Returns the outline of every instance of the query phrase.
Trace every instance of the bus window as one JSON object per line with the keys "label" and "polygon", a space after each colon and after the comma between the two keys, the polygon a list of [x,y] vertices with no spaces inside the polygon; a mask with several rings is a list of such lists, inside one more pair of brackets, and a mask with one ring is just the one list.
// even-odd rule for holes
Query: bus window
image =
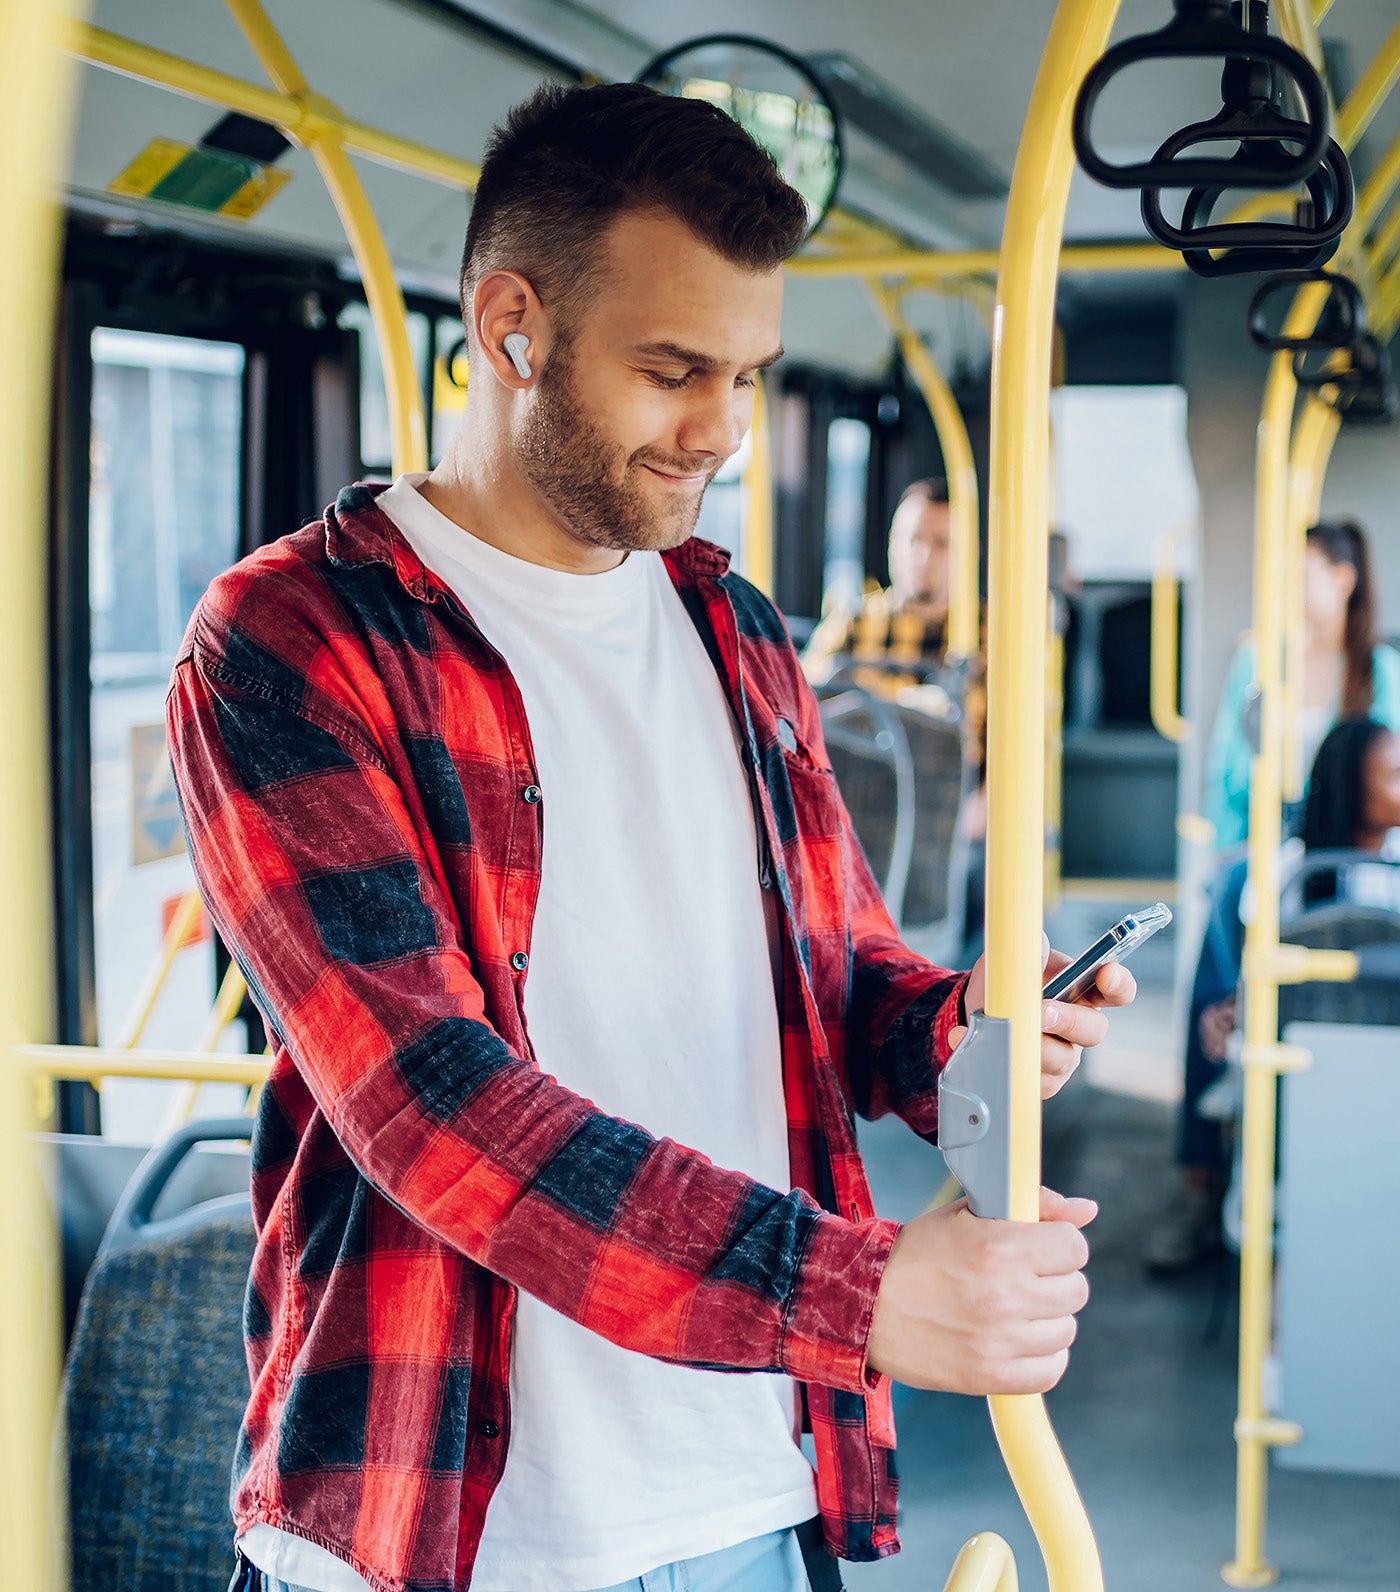
{"label": "bus window", "polygon": [[[355,300],[346,304],[336,320],[340,327],[358,332],[360,372],[360,441],[362,474],[388,478],[391,473],[392,446],[387,394],[379,351],[369,310],[365,303]],[[427,315],[419,311],[408,311],[407,316],[408,335],[415,365],[423,382],[426,378],[429,364],[430,324]]]}
{"label": "bus window", "polygon": [[[93,334],[90,531],[92,816],[96,972],[99,1042],[118,1044],[133,997],[159,949],[168,915],[193,883],[165,748],[164,701],[168,680],[188,618],[210,581],[236,559],[239,541],[244,349],[234,344],[99,328]],[[213,998],[208,929],[200,929],[199,944],[180,955],[143,1044],[183,1048],[193,1047]],[[103,1121],[106,1134],[133,1142],[151,1142],[175,1085],[119,1080],[103,1086]]]}
{"label": "bus window", "polygon": [[823,577],[823,607],[854,614],[860,609],[864,577],[868,475],[872,432],[865,420],[838,417],[829,424],[827,438],[826,523]]}
{"label": "bus window", "polygon": [[434,343],[430,451],[430,462],[434,467],[445,454],[460,421],[464,409],[468,368],[464,330],[460,315],[438,316],[433,323]]}

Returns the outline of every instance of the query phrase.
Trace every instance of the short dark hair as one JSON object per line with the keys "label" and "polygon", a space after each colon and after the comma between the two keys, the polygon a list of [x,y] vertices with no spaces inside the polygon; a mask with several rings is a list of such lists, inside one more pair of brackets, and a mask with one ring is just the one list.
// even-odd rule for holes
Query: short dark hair
{"label": "short dark hair", "polygon": [[730,261],[760,273],[777,269],[802,243],[809,220],[804,200],[783,180],[773,159],[730,116],[704,101],[670,96],[635,83],[582,87],[545,86],[512,110],[488,143],[467,229],[460,284],[463,316],[471,330],[470,298],[476,283],[490,269],[520,270],[550,307],[577,301],[587,289],[596,248],[605,228],[623,212],[654,209],[676,216],[703,242]]}
{"label": "short dark hair", "polygon": [[942,476],[932,476],[914,480],[902,492],[895,509],[900,508],[907,502],[916,498],[935,505],[947,505],[950,501],[947,479]]}

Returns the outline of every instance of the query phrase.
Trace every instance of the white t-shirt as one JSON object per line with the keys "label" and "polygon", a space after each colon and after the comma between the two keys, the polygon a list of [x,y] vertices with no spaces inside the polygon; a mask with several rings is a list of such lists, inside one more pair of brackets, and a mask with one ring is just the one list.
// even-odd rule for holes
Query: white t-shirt
{"label": "white t-shirt", "polygon": [[[454,592],[510,667],[524,700],[542,793],[545,846],[523,1006],[540,1068],[600,1107],[779,1189],[791,1187],[780,1044],[751,801],[722,685],[658,555],[636,552],[606,573],[583,577],[521,561],[471,536],[429,505],[406,476],[377,499],[420,557]],[[783,1376],[695,1371],[618,1348],[521,1292],[510,1373],[512,1430],[505,1472],[489,1509],[473,1576],[473,1592],[588,1592],[806,1520],[817,1512],[814,1475],[797,1444],[795,1387]],[[242,1549],[260,1568],[321,1592],[362,1592],[363,1580],[322,1550],[261,1525],[244,1534]]]}

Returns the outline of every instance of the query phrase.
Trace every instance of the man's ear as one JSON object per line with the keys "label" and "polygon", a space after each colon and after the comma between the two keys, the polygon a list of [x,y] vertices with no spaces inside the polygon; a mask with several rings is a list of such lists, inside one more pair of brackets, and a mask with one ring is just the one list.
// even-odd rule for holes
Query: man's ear
{"label": "man's ear", "polygon": [[503,386],[516,391],[527,389],[537,377],[548,355],[550,339],[549,319],[531,283],[519,273],[503,269],[487,273],[477,285],[472,297],[473,327],[479,360],[484,362]]}

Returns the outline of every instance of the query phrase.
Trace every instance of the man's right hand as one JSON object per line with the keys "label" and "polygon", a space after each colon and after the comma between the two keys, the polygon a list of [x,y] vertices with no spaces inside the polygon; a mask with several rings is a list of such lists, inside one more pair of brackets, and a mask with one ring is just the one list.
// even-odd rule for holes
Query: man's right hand
{"label": "man's right hand", "polygon": [[1075,1317],[1090,1294],[1083,1272],[1090,1251],[1080,1230],[1096,1217],[1098,1207],[1091,1199],[1067,1198],[1042,1188],[1039,1224],[975,1218],[963,1200],[908,1222],[895,1240],[879,1288],[867,1353],[870,1367],[909,1386],[977,1395],[1040,1393],[1052,1388],[1064,1373],[1077,1328]]}

